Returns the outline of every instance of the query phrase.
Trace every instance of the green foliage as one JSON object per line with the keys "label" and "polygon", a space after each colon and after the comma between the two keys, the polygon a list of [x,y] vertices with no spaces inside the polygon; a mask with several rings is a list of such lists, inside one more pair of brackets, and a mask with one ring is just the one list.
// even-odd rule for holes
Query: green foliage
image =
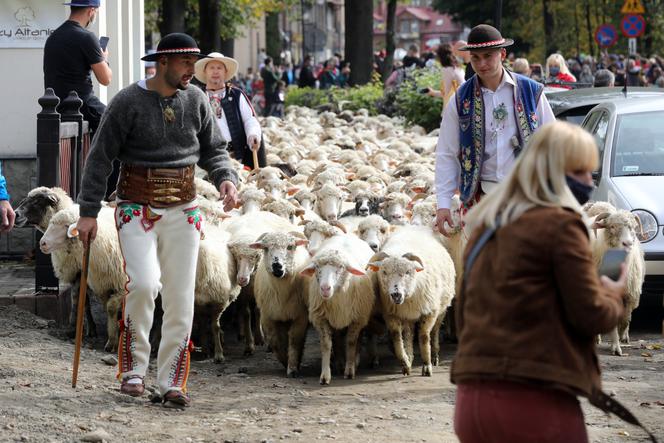
{"label": "green foliage", "polygon": [[315,108],[322,105],[329,105],[334,109],[355,111],[365,107],[372,116],[378,114],[377,102],[383,97],[383,84],[376,80],[363,86],[357,86],[350,88],[338,88],[334,87],[327,90],[322,90],[311,88],[292,88],[288,90],[285,102],[285,106],[295,105]]}
{"label": "green foliage", "polygon": [[285,101],[285,106],[289,106],[294,105],[312,108],[314,108],[323,104],[330,102],[331,97],[328,91],[311,88],[289,88]]}
{"label": "green foliage", "polygon": [[400,84],[394,94],[394,108],[396,114],[404,117],[409,124],[416,124],[422,126],[428,131],[438,128],[440,126],[442,106],[442,100],[419,92],[422,89],[428,87],[434,89],[440,89],[441,70],[432,68],[430,69],[416,69]]}

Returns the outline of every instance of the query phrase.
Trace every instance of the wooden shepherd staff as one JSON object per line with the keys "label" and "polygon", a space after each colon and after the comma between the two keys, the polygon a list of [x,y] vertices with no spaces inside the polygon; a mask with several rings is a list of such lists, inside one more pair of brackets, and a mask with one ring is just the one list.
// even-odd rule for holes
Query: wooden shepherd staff
{"label": "wooden shepherd staff", "polygon": [[90,245],[90,237],[88,237],[88,241],[84,243],[84,247],[80,285],[78,300],[75,347],[72,378],[72,388],[76,388],[83,334],[83,324],[86,300],[87,288],[87,280],[89,263]]}

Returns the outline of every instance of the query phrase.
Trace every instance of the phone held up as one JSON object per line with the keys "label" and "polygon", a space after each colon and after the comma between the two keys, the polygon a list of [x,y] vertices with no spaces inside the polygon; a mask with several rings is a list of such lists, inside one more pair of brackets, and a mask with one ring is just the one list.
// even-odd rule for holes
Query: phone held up
{"label": "phone held up", "polygon": [[99,41],[102,51],[105,51],[109,42],[110,38],[106,36],[101,36],[99,40]]}
{"label": "phone held up", "polygon": [[422,94],[427,94],[429,92],[430,88],[426,87],[424,88],[420,88],[418,92]]}
{"label": "phone held up", "polygon": [[608,249],[604,255],[599,270],[599,276],[604,275],[613,280],[616,281],[620,278],[622,264],[625,260],[627,253],[624,249]]}

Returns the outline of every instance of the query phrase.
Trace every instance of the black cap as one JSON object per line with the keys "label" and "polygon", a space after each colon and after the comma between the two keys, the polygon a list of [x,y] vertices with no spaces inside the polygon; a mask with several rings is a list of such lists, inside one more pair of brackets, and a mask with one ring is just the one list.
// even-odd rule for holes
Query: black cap
{"label": "black cap", "polygon": [[511,39],[505,39],[497,29],[492,26],[486,24],[482,24],[474,27],[470,32],[468,38],[468,44],[458,49],[460,51],[468,51],[485,49],[500,48],[510,46],[515,42]]}
{"label": "black cap", "polygon": [[180,55],[191,54],[203,58],[207,55],[202,55],[195,40],[189,35],[182,33],[172,33],[163,37],[159,42],[155,52],[147,54],[141,58],[141,60],[148,61],[156,61],[162,55]]}

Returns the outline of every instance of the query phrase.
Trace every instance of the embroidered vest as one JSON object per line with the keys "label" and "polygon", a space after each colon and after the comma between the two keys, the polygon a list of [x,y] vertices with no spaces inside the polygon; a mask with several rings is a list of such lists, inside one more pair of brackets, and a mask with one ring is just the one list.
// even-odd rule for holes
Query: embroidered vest
{"label": "embroidered vest", "polygon": [[[221,100],[221,104],[231,137],[232,148],[237,159],[243,158],[243,150],[248,148],[247,143],[247,139],[240,109],[240,102],[241,98],[244,94],[241,89],[234,87],[227,83],[224,97]],[[246,96],[245,97],[249,103],[251,103]]]}
{"label": "embroidered vest", "polygon": [[[460,196],[463,203],[468,203],[476,194],[480,181],[485,144],[485,134],[484,105],[482,92],[478,77],[475,75],[459,87],[456,96],[456,104],[458,113],[460,150],[459,158],[461,167],[460,182]],[[543,85],[521,75],[505,71],[505,75],[509,75],[515,80],[514,95],[514,115],[516,120],[518,145],[513,147],[516,157],[526,145],[532,133],[537,129],[539,124],[536,112],[538,102],[543,90]]]}

